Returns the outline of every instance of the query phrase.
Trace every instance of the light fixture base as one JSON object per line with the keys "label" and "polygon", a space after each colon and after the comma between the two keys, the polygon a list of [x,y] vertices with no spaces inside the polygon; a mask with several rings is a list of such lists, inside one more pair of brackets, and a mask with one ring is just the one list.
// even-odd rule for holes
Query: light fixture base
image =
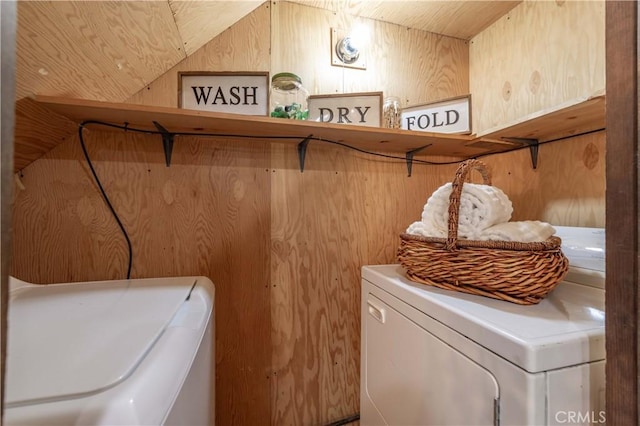
{"label": "light fixture base", "polygon": [[338,52],[340,44],[346,39],[349,38],[349,34],[345,30],[333,28],[331,30],[331,65],[339,67],[343,67],[366,70],[367,67],[365,53],[362,49],[356,59],[351,63],[343,62],[339,56]]}

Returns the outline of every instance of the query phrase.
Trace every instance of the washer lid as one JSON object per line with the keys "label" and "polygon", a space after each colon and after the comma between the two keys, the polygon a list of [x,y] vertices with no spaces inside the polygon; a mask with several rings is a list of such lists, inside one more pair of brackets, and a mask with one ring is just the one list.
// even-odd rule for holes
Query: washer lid
{"label": "washer lid", "polygon": [[404,269],[399,265],[363,266],[362,278],[393,295],[411,306],[522,368],[532,373],[605,359],[604,290],[567,281],[562,282],[538,305],[523,306],[499,300],[437,288],[412,282],[406,278]]}
{"label": "washer lid", "polygon": [[556,230],[556,236],[561,238],[562,242],[561,249],[568,259],[571,266],[594,271],[605,272],[605,249],[606,241],[604,228],[595,228],[575,227],[559,226],[553,225]]}
{"label": "washer lid", "polygon": [[6,403],[9,407],[78,397],[96,393],[113,386],[126,379],[143,359],[188,296],[196,281],[193,277],[92,282],[22,287],[10,293],[9,314]]}

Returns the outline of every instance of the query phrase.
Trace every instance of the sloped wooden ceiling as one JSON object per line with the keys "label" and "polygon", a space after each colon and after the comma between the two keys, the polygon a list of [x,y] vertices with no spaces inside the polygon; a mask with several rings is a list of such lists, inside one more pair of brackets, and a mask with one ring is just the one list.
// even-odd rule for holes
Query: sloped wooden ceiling
{"label": "sloped wooden ceiling", "polygon": [[18,1],[18,10],[16,99],[35,94],[45,94],[97,100],[122,101],[154,80],[260,5],[264,1],[186,1],[165,0],[161,1]]}
{"label": "sloped wooden ceiling", "polygon": [[198,0],[194,1],[176,0],[168,0],[175,17],[175,21],[184,44],[185,54],[190,55],[235,23],[261,5],[265,1],[245,0],[224,1],[214,0]]}
{"label": "sloped wooden ceiling", "polygon": [[[42,1],[20,0],[18,5],[17,70],[16,94],[18,99],[34,94],[60,96],[117,102],[124,101],[265,2],[249,0],[222,1],[218,0],[88,1]],[[474,36],[517,5],[521,1],[339,0],[295,0],[296,3],[389,22],[408,27],[464,39]]]}
{"label": "sloped wooden ceiling", "polygon": [[482,31],[522,1],[492,0],[349,0],[289,0],[292,2],[335,11],[337,13],[343,13],[387,22],[411,28],[435,33],[457,38],[468,40]]}

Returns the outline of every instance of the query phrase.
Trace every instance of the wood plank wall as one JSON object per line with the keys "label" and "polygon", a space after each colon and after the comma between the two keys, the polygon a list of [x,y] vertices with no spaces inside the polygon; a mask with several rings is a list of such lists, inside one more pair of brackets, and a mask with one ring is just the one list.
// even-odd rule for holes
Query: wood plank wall
{"label": "wood plank wall", "polygon": [[[286,2],[272,2],[271,65],[272,73],[287,71],[301,75],[303,84],[312,95],[358,92],[383,91],[384,96],[398,96],[402,106],[414,105],[469,93],[468,70],[468,43],[462,40],[419,31],[379,21],[354,17]],[[367,65],[366,71],[331,65],[331,28],[338,28],[346,31],[359,28],[369,34],[370,38],[363,52]]]}
{"label": "wood plank wall", "polygon": [[[407,177],[405,162],[385,159],[313,142],[309,145],[304,174],[299,172],[296,151],[289,145],[256,140],[178,137],[171,167],[166,168],[159,137],[108,132],[94,127],[85,132],[87,146],[105,187],[130,234],[134,249],[133,276],[207,275],[216,283],[216,423],[222,425],[321,425],[359,412],[360,272],[361,265],[393,262],[400,232],[419,217],[425,200],[438,186],[451,179],[456,166],[414,165],[413,177]],[[295,71],[319,94],[341,90],[343,80],[348,91],[382,90],[419,102],[467,93],[468,51],[463,42],[370,21],[378,51],[391,45],[409,46],[417,52],[435,52],[431,57],[372,53],[368,71],[337,76],[327,67],[329,26],[341,24],[346,18],[303,6],[277,2],[265,4],[128,100],[133,103],[176,106],[178,70]],[[39,283],[122,278],[126,270],[126,246],[92,181],[76,138],[63,143],[22,171],[14,203],[13,274],[21,279]],[[604,132],[542,146],[538,170],[531,169],[528,150],[485,158],[495,174],[494,182],[514,200],[515,219],[542,219],[565,225],[604,226]],[[317,55],[319,71],[310,62]],[[404,76],[399,64],[411,71]],[[434,76],[432,81],[414,75]],[[279,44],[289,42],[286,51]]]}
{"label": "wood plank wall", "polygon": [[470,41],[470,87],[473,94],[472,111],[474,132],[478,134],[489,133],[492,129],[503,127],[517,120],[542,111],[550,111],[561,105],[567,105],[603,93],[605,88],[605,36],[604,1],[534,1],[528,0],[513,9],[487,29]]}

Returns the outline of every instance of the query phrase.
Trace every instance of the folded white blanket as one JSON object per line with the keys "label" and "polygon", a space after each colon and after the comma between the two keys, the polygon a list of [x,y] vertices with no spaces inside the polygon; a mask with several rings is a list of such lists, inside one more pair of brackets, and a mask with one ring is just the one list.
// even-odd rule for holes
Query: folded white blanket
{"label": "folded white blanket", "polygon": [[[501,189],[487,185],[464,183],[460,199],[460,208],[458,228],[458,239],[476,239],[481,231],[493,225],[508,221],[513,211],[512,203]],[[448,230],[448,215],[449,199],[452,189],[451,183],[447,183],[436,190],[427,201],[424,207],[421,222],[416,222],[409,226],[407,233],[431,237],[446,238]]]}
{"label": "folded white blanket", "polygon": [[443,236],[443,234],[441,230],[430,227],[425,223],[421,221],[418,221],[413,223],[407,228],[406,233],[414,235],[418,235],[428,237],[447,238],[446,231]]}
{"label": "folded white blanket", "polygon": [[555,230],[550,224],[539,221],[521,221],[519,222],[507,222],[494,225],[480,232],[477,239],[483,241],[492,240],[499,241],[530,242],[537,242],[544,241],[555,234]]}

